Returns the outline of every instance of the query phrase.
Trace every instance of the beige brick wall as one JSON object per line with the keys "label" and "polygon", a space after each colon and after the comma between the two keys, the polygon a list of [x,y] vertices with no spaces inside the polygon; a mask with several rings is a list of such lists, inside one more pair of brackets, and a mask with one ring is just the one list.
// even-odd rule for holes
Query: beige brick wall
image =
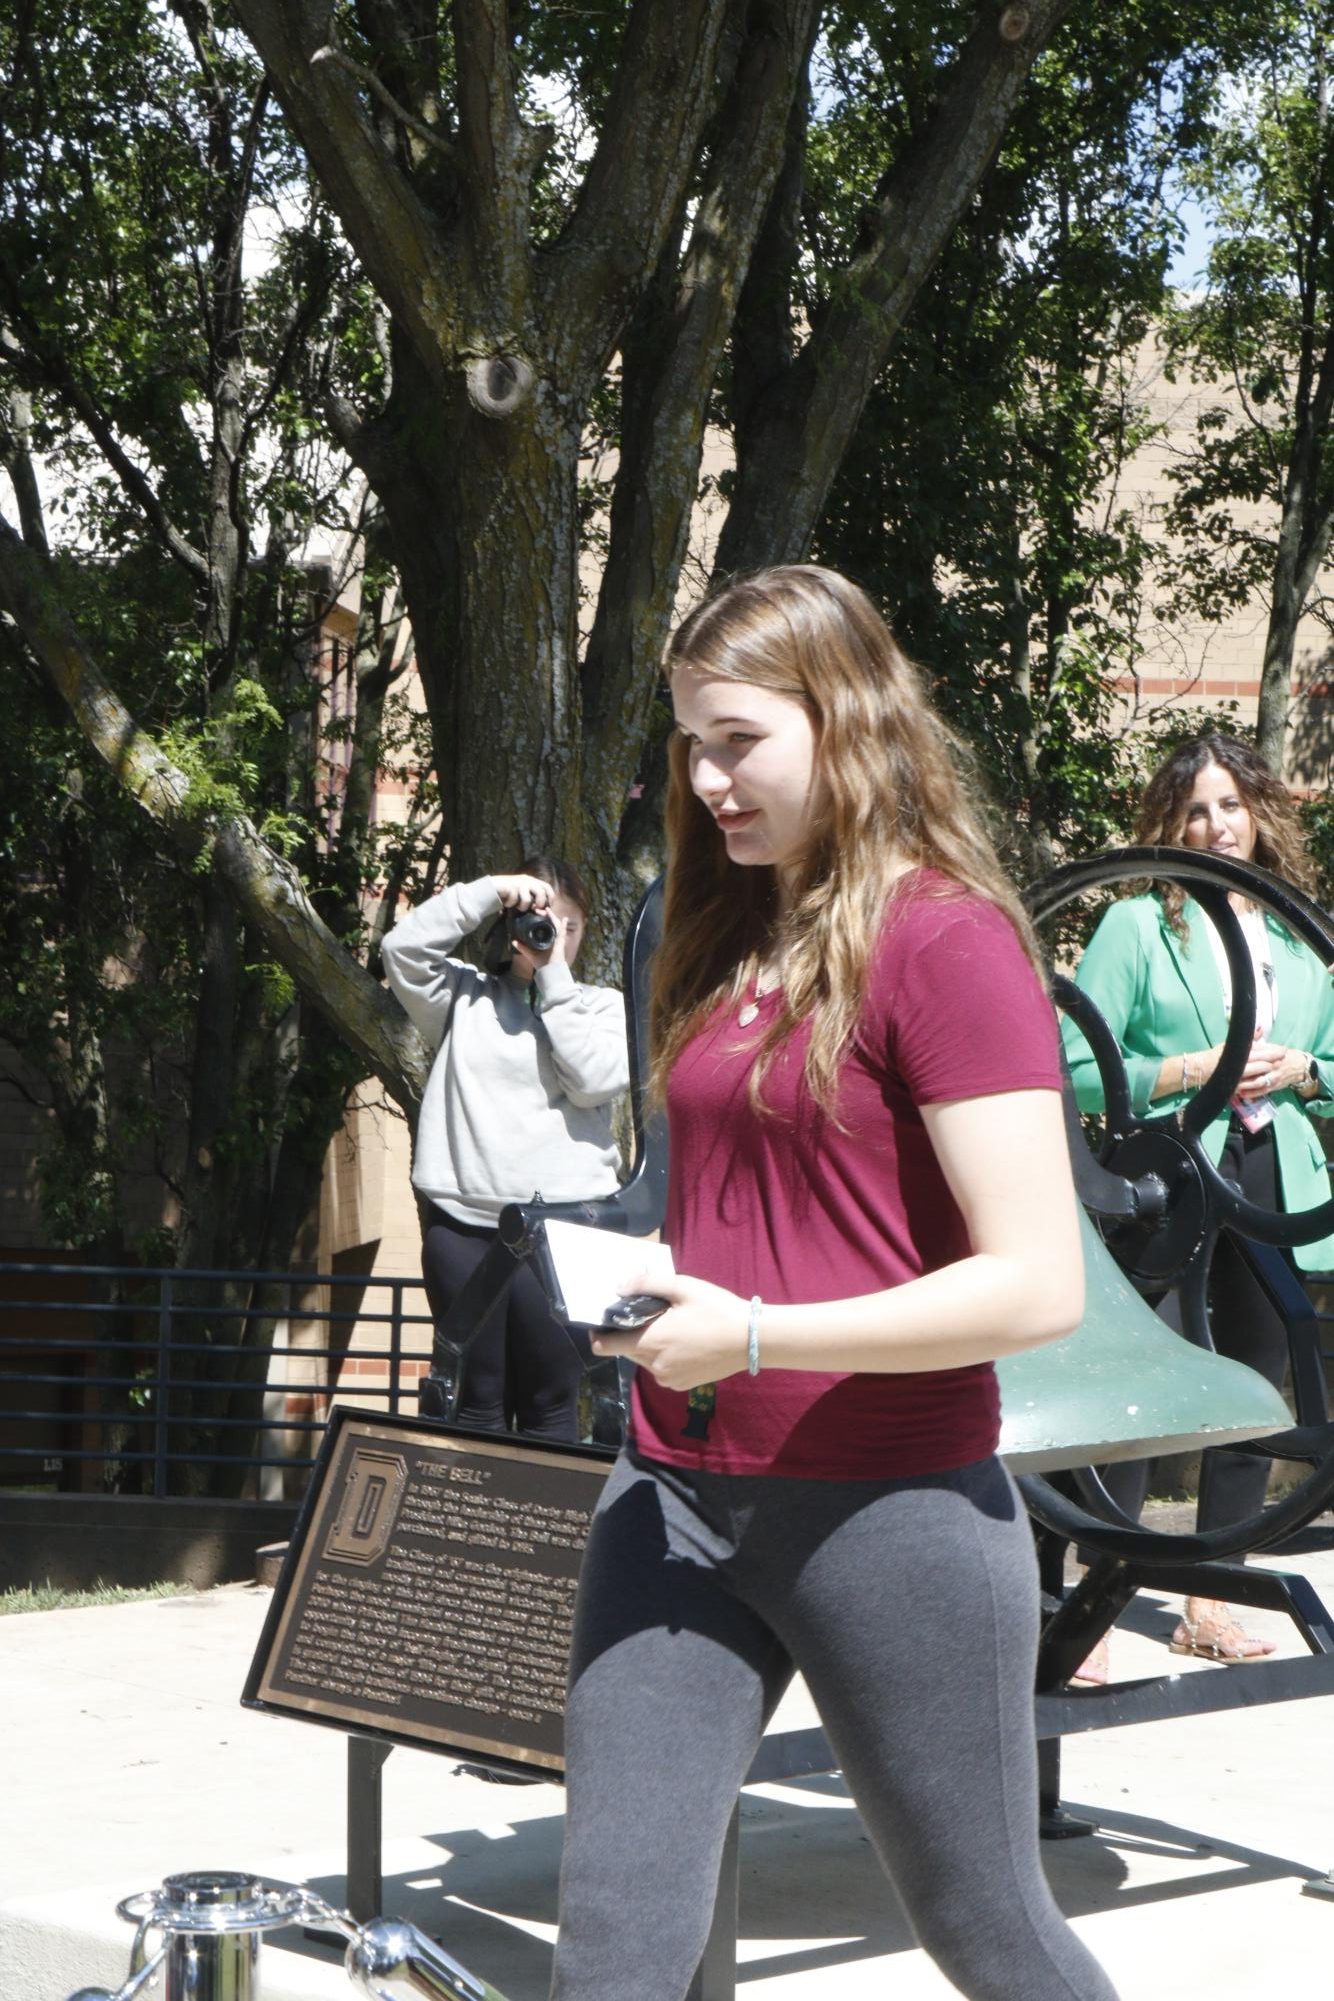
{"label": "beige brick wall", "polygon": [[[1163,621],[1149,611],[1141,635],[1145,649],[1136,677],[1121,680],[1122,720],[1138,726],[1150,724],[1166,707],[1237,702],[1235,720],[1249,726],[1255,719],[1269,606],[1260,595],[1254,594],[1218,624],[1186,619]],[[1223,383],[1168,382],[1159,349],[1149,340],[1139,354],[1130,395],[1164,431],[1140,448],[1123,479],[1118,501],[1132,509],[1149,530],[1164,539],[1163,517],[1174,493],[1167,474],[1193,438],[1196,421],[1203,409],[1235,405],[1235,394]],[[1334,647],[1320,621],[1307,615],[1298,627],[1286,776],[1296,790],[1326,790],[1334,770],[1334,709],[1327,683],[1334,678]],[[1239,525],[1265,526],[1265,509],[1240,507],[1233,510]]]}

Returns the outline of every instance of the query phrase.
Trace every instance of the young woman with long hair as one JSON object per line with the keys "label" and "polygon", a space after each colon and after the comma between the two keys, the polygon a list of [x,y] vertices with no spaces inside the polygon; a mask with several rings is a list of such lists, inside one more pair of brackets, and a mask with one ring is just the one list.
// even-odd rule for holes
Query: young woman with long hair
{"label": "young woman with long hair", "polygon": [[[1252,1201],[1269,1210],[1301,1211],[1329,1199],[1330,1183],[1323,1151],[1307,1115],[1334,1113],[1334,984],[1312,953],[1274,918],[1235,892],[1229,899],[1242,924],[1256,974],[1256,1035],[1234,1101],[1202,1136],[1215,1161]],[[1109,906],[1075,972],[1122,1047],[1135,1110],[1171,1115],[1212,1076],[1223,1047],[1232,985],[1220,935],[1199,904],[1179,884],[1165,883]],[[1223,733],[1208,733],[1179,745],[1155,771],[1144,791],[1135,832],[1137,844],[1181,848],[1255,862],[1305,889],[1313,887],[1313,874],[1293,799],[1252,747]],[[1285,1326],[1230,1236],[1222,1233],[1211,1270],[1211,1326],[1215,1347],[1281,1385],[1289,1362]],[[1226,1527],[1260,1510],[1269,1470],[1265,1459],[1219,1447],[1203,1457],[1198,1516],[1200,1528]],[[1221,1600],[1191,1596],[1170,1643],[1173,1651],[1233,1665],[1259,1659],[1274,1651],[1272,1643],[1249,1633]],[[1077,1098],[1083,1110],[1101,1111],[1104,1097],[1096,1062],[1078,1029],[1068,1019],[1063,1030]],[[1136,1460],[1107,1468],[1101,1477],[1123,1510],[1138,1517],[1148,1492],[1150,1463]],[[1294,1250],[1298,1272],[1334,1266],[1334,1237]],[[1105,1682],[1108,1650],[1102,1642],[1076,1679]],[[1158,1301],[1161,1316],[1180,1329],[1176,1295]]]}
{"label": "young woman with long hair", "polygon": [[994,858],[949,737],[884,623],[862,591],[826,569],[789,565],[737,581],[685,619],[666,652],[677,731],[672,747],[665,927],[656,963],[656,1074],[672,1141],[666,1231],[681,1276],[658,1287],[669,1307],[637,1336],[595,1336],[594,1348],[638,1360],[631,1437],[596,1513],[581,1575],[566,1725],[567,1808],[554,1994],[561,2001],[682,2001],[705,1942],[728,1818],[759,1738],[794,1668],[804,1674],[870,1834],[923,1944],[962,1993],[979,2001],[1109,2001],[1110,1985],[1055,1908],[1039,1863],[1032,1699],[1039,1606],[1032,1537],[1012,1483],[998,1461],[995,1357],[1069,1332],[1082,1310],[1082,1261],[1061,1113],[1055,1018],[1031,959],[1028,929]]}

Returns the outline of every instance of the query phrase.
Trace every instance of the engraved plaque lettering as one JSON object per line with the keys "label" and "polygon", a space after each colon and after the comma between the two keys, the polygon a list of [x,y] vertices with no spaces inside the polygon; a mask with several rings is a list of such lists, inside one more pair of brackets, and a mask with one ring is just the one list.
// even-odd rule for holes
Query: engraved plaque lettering
{"label": "engraved plaque lettering", "polygon": [[562,1769],[565,1678],[576,1581],[588,1525],[611,1462],[604,1453],[453,1432],[423,1422],[382,1418],[337,1409],[243,1695],[245,1703],[425,1747],[482,1755],[557,1772]]}

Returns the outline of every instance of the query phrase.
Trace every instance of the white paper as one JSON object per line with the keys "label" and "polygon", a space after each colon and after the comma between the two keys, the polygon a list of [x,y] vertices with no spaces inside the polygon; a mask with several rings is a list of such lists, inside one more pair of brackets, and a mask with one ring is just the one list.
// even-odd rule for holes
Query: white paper
{"label": "white paper", "polygon": [[575,1325],[603,1326],[608,1310],[620,1303],[627,1288],[641,1275],[649,1274],[649,1281],[637,1289],[652,1293],[654,1279],[671,1275],[674,1269],[670,1247],[665,1243],[630,1237],[587,1225],[555,1220],[545,1223],[546,1237],[568,1320]]}

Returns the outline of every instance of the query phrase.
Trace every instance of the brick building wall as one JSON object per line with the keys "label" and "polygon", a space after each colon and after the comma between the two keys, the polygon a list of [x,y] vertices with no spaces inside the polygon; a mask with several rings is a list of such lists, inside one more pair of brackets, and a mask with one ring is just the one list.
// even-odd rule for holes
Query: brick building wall
{"label": "brick building wall", "polygon": [[[1161,619],[1149,606],[1140,635],[1144,649],[1137,676],[1121,678],[1122,720],[1141,727],[1170,706],[1208,707],[1236,702],[1235,721],[1252,726],[1256,716],[1269,606],[1259,594],[1253,594],[1218,623],[1186,618]],[[1166,541],[1163,519],[1175,492],[1167,474],[1193,439],[1200,412],[1229,403],[1227,385],[1167,379],[1161,353],[1151,339],[1142,348],[1129,394],[1160,432],[1141,447],[1127,470],[1119,496],[1151,535]],[[1298,628],[1285,778],[1294,789],[1306,793],[1327,791],[1334,773],[1334,706],[1329,689],[1334,673],[1334,647],[1322,622],[1308,613]],[[1266,510],[1239,506],[1232,511],[1237,524],[1274,532]]]}

